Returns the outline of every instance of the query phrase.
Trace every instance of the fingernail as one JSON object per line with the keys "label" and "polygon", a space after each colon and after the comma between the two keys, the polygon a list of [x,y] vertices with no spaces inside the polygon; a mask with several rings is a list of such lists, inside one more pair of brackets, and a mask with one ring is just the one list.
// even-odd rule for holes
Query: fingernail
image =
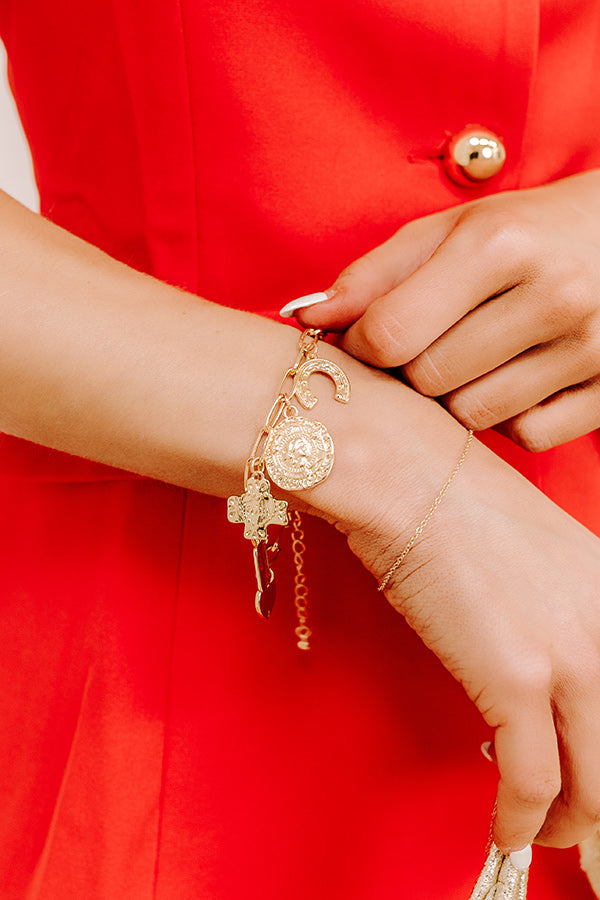
{"label": "fingernail", "polygon": [[330,299],[334,294],[335,290],[330,290],[323,292],[318,292],[296,298],[285,305],[279,312],[280,317],[290,317],[298,310],[312,306]]}
{"label": "fingernail", "polygon": [[487,741],[482,743],[480,749],[483,756],[490,762],[495,763],[496,761],[494,757],[492,756],[491,751],[492,745],[492,741]]}
{"label": "fingernail", "polygon": [[514,867],[520,871],[524,871],[528,869],[532,860],[532,849],[531,845],[527,845],[526,847],[518,851],[515,851],[509,854],[510,861]]}

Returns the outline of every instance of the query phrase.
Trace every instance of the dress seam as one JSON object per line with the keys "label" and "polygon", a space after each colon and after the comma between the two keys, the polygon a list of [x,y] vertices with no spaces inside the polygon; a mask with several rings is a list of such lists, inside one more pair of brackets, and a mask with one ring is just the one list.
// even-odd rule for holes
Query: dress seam
{"label": "dress seam", "polygon": [[194,225],[196,244],[196,266],[194,291],[198,294],[200,282],[200,256],[199,235],[200,231],[199,216],[199,183],[197,162],[198,158],[198,152],[191,94],[190,55],[186,35],[185,18],[182,4],[182,0],[178,0],[177,5],[181,26],[181,33],[182,47],[185,64],[186,81],[192,157],[194,193],[195,202],[194,207]]}
{"label": "dress seam", "polygon": [[69,751],[65,763],[59,787],[54,804],[53,810],[42,849],[39,855],[26,896],[31,900],[40,895],[39,893],[43,887],[49,857],[59,812],[63,802],[67,784],[71,770],[74,752],[76,747],[81,728],[83,713],[91,681],[92,670],[90,665],[87,670],[86,677],[81,696],[79,708],[69,747]]}
{"label": "dress seam", "polygon": [[519,161],[516,170],[516,190],[521,189],[524,164],[525,163],[524,154],[528,133],[533,99],[537,78],[540,47],[541,9],[541,5],[540,0],[532,0],[532,4],[535,9],[536,23],[535,48],[531,67],[527,100],[523,122],[521,144],[521,151]]}
{"label": "dress seam", "polygon": [[166,788],[167,750],[170,730],[169,725],[170,718],[174,662],[175,639],[178,614],[185,528],[187,513],[188,491],[184,490],[182,503],[179,546],[175,579],[174,599],[171,632],[169,640],[169,664],[166,689],[167,693],[165,705],[165,718],[164,723],[158,815],[152,895],[153,900],[157,897],[157,893],[159,873],[159,863],[163,832],[163,823]]}

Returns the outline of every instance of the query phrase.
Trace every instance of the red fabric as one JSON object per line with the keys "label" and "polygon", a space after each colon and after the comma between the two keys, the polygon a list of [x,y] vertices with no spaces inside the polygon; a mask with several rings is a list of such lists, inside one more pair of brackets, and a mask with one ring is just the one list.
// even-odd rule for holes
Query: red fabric
{"label": "red fabric", "polygon": [[[496,775],[477,750],[487,732],[462,692],[380,597],[339,536],[318,521],[308,528],[308,570],[313,592],[315,647],[307,658],[292,644],[293,614],[283,598],[268,625],[255,617],[247,549],[225,522],[223,503],[7,438],[0,444],[2,697],[0,701],[0,892],[3,898],[133,900],[348,898],[352,900],[465,900],[482,859]],[[85,0],[0,0],[0,31],[7,45],[14,89],[33,150],[44,215],[133,265],[220,302],[273,315],[283,301],[326,285],[346,263],[393,232],[404,221],[490,191],[525,187],[600,165],[598,2],[544,3],[541,20],[535,0],[489,0],[483,16],[461,0],[329,0],[205,0]],[[530,456],[493,437],[494,445],[571,512],[600,533],[598,438],[592,435],[541,456]],[[446,135],[471,122],[484,123],[504,138],[508,164],[495,182],[470,192],[449,182],[435,157]],[[532,900],[591,897],[572,852],[537,852],[530,893]],[[288,552],[278,570],[282,598],[292,585]]]}

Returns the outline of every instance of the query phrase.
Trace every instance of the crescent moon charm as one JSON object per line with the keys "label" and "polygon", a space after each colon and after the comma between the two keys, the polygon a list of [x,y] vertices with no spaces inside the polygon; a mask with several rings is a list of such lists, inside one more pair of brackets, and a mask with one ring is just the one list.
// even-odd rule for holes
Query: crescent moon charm
{"label": "crescent moon charm", "polygon": [[272,481],[285,490],[297,490],[310,488],[325,480],[331,471],[334,460],[334,445],[330,434],[322,423],[306,419],[300,416],[293,416],[282,421],[273,428],[268,438],[263,455],[268,473]]}
{"label": "crescent moon charm", "polygon": [[319,400],[310,389],[308,383],[309,377],[317,371],[329,376],[335,383],[335,399],[343,404],[349,402],[350,396],[350,384],[348,378],[339,366],[327,359],[314,358],[305,362],[298,368],[295,378],[295,394],[302,406],[306,409],[312,409]]}

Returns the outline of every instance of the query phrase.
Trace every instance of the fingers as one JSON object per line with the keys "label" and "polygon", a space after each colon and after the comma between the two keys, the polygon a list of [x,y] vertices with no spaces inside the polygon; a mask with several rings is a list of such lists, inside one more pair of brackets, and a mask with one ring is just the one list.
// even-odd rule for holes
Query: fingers
{"label": "fingers", "polygon": [[600,428],[600,379],[598,377],[563,391],[501,424],[497,429],[519,445],[532,452],[540,452],[562,444]]}
{"label": "fingers", "polygon": [[[465,427],[480,430],[494,426],[525,411],[583,379],[587,380],[595,375],[598,369],[598,360],[573,350],[568,341],[560,341],[550,345],[533,348],[473,382],[448,394],[443,401],[446,407]],[[587,411],[586,420],[600,417],[598,406]]]}
{"label": "fingers", "polygon": [[[576,698],[573,692],[566,690],[561,700],[560,712],[554,715],[558,734],[562,768],[562,790],[551,806],[543,826],[536,839],[537,843],[558,847],[569,847],[586,838],[600,823],[600,700],[600,676],[589,680]],[[580,656],[586,656],[585,651]]]}
{"label": "fingers", "polygon": [[[497,795],[497,816],[494,823],[495,841],[503,849],[512,850],[532,842],[555,847],[570,847],[583,840],[599,827],[600,821],[600,664],[595,642],[586,640],[568,647],[568,662],[553,679],[552,701],[548,693],[536,708],[530,701],[520,712],[520,718],[511,717],[509,724],[496,728],[494,741],[485,743],[481,749],[487,759],[498,764],[501,776]],[[587,625],[584,629],[589,638],[594,629]],[[541,820],[539,831],[533,831]]]}
{"label": "fingers", "polygon": [[510,234],[508,239],[498,223],[476,216],[465,214],[425,264],[400,284],[368,306],[363,316],[350,327],[344,337],[343,346],[346,351],[367,363],[384,368],[406,364],[421,353],[470,311],[486,300],[508,290],[527,279],[528,256],[527,241],[520,246]]}
{"label": "fingers", "polygon": [[519,850],[532,842],[542,827],[549,809],[561,787],[560,763],[556,736],[550,704],[548,700],[535,705],[531,704],[518,716],[496,729],[494,743],[500,774],[497,797],[497,812],[493,826],[495,843],[505,852]]}
{"label": "fingers", "polygon": [[411,275],[428,260],[452,228],[457,217],[456,210],[449,210],[427,216],[406,224],[388,240],[355,261],[340,274],[330,290],[335,292],[329,300],[297,312],[298,321],[305,327],[318,327],[336,331],[345,329],[359,318],[374,300],[386,294]]}
{"label": "fingers", "polygon": [[429,396],[440,396],[465,385],[533,347],[559,337],[565,330],[562,322],[542,312],[530,284],[521,284],[513,289],[483,303],[454,325],[423,352],[404,367],[404,373],[411,385],[422,394]]}
{"label": "fingers", "polygon": [[468,428],[479,430],[504,424],[498,430],[528,450],[540,452],[600,428],[599,378],[600,360],[600,335],[596,318],[590,315],[588,298],[572,298],[570,303],[548,302],[544,291],[529,284],[521,285],[477,307],[404,368],[405,376],[415,389],[428,396],[445,396],[443,402],[451,413]]}

